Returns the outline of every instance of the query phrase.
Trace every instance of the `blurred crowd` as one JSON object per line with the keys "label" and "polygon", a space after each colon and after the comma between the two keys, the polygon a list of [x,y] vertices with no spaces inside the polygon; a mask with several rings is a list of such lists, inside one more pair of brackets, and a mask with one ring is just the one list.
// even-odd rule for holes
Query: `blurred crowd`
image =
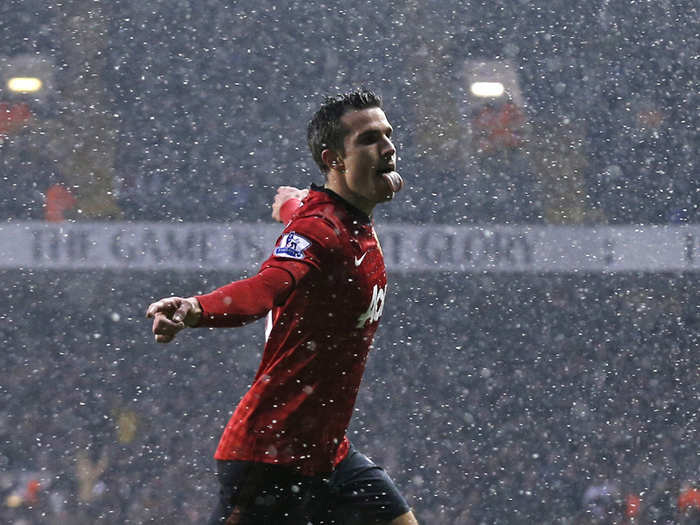
{"label": "blurred crowd", "polygon": [[[0,85],[0,217],[11,219],[65,219],[169,221],[266,221],[270,197],[279,184],[305,185],[322,180],[307,151],[304,126],[323,95],[363,84],[384,95],[400,154],[399,166],[410,186],[390,213],[393,221],[471,223],[680,223],[698,221],[698,92],[694,58],[686,50],[698,48],[698,36],[686,22],[698,8],[689,0],[636,4],[630,10],[604,0],[573,6],[563,0],[548,2],[546,10],[530,1],[475,5],[458,2],[395,2],[389,15],[362,3],[241,1],[234,4],[209,0],[170,3],[122,1],[100,6],[84,0],[53,6],[36,0],[12,1],[0,5],[1,32],[6,56],[42,56],[55,65],[50,95],[39,102],[31,95],[12,94]],[[517,86],[501,98],[477,99],[470,94],[464,65],[473,60],[499,61],[516,69]]]}
{"label": "blurred crowd", "polygon": [[[357,447],[385,466],[405,493],[422,524],[599,524],[698,523],[698,419],[698,282],[697,275],[580,275],[576,276],[413,274],[391,276],[392,286],[349,433]],[[98,279],[80,273],[38,272],[33,274],[17,270],[2,273],[2,292],[12,300],[0,323],[0,341],[5,349],[0,387],[0,516],[11,525],[47,523],[202,523],[215,499],[213,450],[231,411],[253,377],[259,361],[264,328],[259,322],[237,330],[194,330],[182,333],[178,343],[156,346],[142,311],[151,299],[180,290],[196,292],[233,278],[224,274],[100,274]]]}

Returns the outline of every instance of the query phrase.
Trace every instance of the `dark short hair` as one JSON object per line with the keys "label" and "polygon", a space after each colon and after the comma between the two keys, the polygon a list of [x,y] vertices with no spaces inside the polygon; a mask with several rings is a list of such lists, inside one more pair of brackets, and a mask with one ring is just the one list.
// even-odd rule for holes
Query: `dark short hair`
{"label": "dark short hair", "polygon": [[369,90],[363,88],[349,93],[326,97],[321,106],[308,124],[307,139],[313,158],[323,173],[327,173],[328,168],[324,163],[321,155],[324,149],[329,149],[344,153],[344,141],[348,130],[342,124],[340,119],[347,112],[351,110],[359,110],[376,107],[381,109],[382,105],[381,97]]}

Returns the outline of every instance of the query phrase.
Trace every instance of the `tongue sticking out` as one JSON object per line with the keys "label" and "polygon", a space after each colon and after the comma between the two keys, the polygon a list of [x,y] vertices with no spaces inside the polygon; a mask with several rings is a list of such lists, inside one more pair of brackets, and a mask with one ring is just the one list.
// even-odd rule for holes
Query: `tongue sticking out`
{"label": "tongue sticking out", "polygon": [[404,185],[404,181],[397,171],[391,171],[390,172],[382,173],[382,176],[389,186],[391,188],[392,192],[396,193],[402,189]]}

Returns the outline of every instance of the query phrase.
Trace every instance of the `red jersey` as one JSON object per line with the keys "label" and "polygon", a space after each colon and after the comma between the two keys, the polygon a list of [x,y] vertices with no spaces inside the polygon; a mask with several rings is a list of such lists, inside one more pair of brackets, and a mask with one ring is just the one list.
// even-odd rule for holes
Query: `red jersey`
{"label": "red jersey", "polygon": [[[353,410],[371,343],[383,310],[387,284],[383,255],[370,218],[328,190],[313,187],[303,204],[286,226],[271,255],[262,265],[261,270],[272,267],[286,270],[296,281],[293,291],[281,306],[274,307],[268,316],[267,337],[261,364],[251,387],[240,402],[224,430],[215,455],[219,460],[243,460],[293,465],[309,476],[329,472],[347,455],[348,443],[345,435]],[[206,317],[206,300],[202,305]]]}

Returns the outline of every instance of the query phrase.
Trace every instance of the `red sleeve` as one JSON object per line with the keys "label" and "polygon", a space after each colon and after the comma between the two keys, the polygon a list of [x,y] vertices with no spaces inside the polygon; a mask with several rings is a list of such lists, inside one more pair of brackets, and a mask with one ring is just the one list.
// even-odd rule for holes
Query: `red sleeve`
{"label": "red sleeve", "polygon": [[299,208],[301,204],[301,200],[295,198],[291,198],[284,202],[280,209],[279,213],[281,221],[284,224],[288,223],[291,219],[293,215]]}
{"label": "red sleeve", "polygon": [[204,295],[196,296],[203,310],[199,326],[214,327],[236,327],[263,317],[273,306],[283,304],[296,284],[295,278],[304,277],[298,273],[293,277],[289,271],[279,267],[268,267],[253,277],[231,283]]}

